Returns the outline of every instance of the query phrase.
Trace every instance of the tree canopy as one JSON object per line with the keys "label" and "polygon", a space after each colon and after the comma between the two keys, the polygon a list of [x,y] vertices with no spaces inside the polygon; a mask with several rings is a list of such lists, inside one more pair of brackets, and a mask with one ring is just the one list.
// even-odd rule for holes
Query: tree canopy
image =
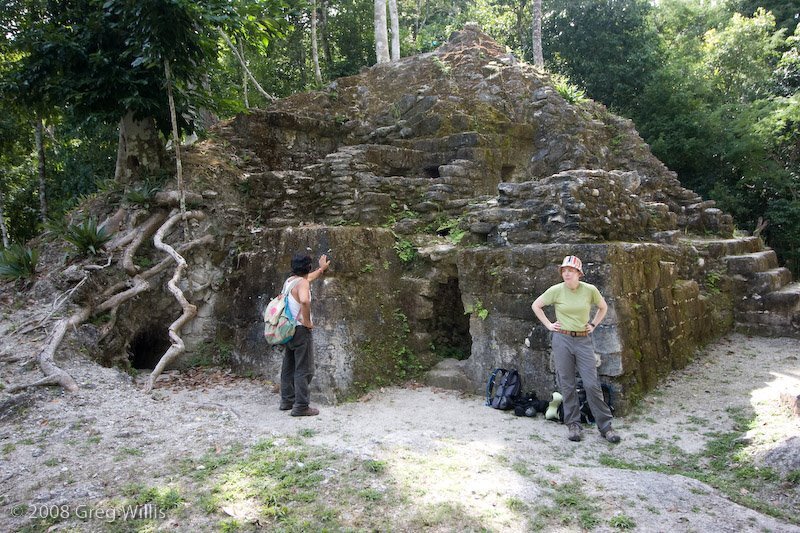
{"label": "tree canopy", "polygon": [[[168,61],[175,77],[175,97],[182,128],[191,129],[204,109],[226,116],[270,103],[262,92],[247,94],[254,78],[275,97],[321,87],[313,72],[311,48],[311,9],[316,9],[321,85],[376,63],[372,0],[249,0],[194,2],[183,0],[8,0],[0,5],[0,82],[4,96],[0,124],[0,193],[15,240],[24,240],[35,233],[36,188],[31,120],[44,117],[47,125],[48,183],[55,210],[67,208],[77,195],[98,186],[113,168],[114,126],[128,112],[153,119],[162,131],[169,129],[163,64]],[[797,273],[800,269],[799,143],[800,36],[797,32],[800,0],[660,0],[542,0],[542,40],[546,71],[563,75],[594,99],[632,119],[657,156],[676,172],[683,183],[735,215],[738,225],[749,230],[760,216],[769,219],[768,241]],[[477,21],[484,30],[522,59],[533,63],[532,24],[533,1],[521,0],[398,0],[401,56],[425,52],[438,46],[467,21]]]}

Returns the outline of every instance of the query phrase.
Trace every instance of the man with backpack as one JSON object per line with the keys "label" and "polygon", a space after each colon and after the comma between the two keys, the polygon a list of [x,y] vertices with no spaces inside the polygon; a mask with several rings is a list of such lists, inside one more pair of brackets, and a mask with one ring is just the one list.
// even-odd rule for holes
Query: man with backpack
{"label": "man with backpack", "polygon": [[[576,369],[582,378],[587,400],[601,435],[610,443],[618,443],[621,439],[613,429],[611,424],[613,416],[609,407],[604,401],[602,389],[598,379],[593,342],[591,336],[606,315],[608,306],[598,289],[593,285],[579,281],[583,274],[581,259],[575,256],[566,256],[559,268],[563,282],[549,288],[533,302],[532,309],[539,320],[552,334],[552,354],[555,366],[558,386],[563,399],[564,424],[568,426],[568,439],[572,441],[583,440],[576,380]],[[552,323],[544,313],[543,306],[554,305],[556,321]],[[598,308],[595,317],[589,320],[592,304]]]}
{"label": "man with backpack", "polygon": [[291,416],[314,416],[319,414],[319,410],[310,406],[309,387],[314,371],[312,333],[313,325],[311,314],[311,290],[310,283],[321,276],[329,266],[330,262],[325,254],[320,256],[317,269],[311,272],[312,258],[306,254],[294,254],[291,263],[292,275],[284,283],[283,292],[288,292],[287,303],[292,316],[296,318],[297,324],[294,335],[285,345],[285,352],[282,364],[280,392],[281,396],[279,410],[291,410]]}

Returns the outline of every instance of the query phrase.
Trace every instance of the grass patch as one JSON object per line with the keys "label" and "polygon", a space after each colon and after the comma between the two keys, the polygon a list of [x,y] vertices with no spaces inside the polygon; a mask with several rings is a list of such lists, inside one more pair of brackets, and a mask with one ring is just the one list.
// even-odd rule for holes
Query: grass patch
{"label": "grass patch", "polygon": [[634,520],[626,515],[622,514],[614,517],[609,520],[609,525],[614,528],[620,530],[630,530],[635,528],[636,524]]}
{"label": "grass patch", "polygon": [[[193,499],[197,507],[218,520],[215,527],[217,531],[250,531],[257,523],[268,530],[299,531],[343,530],[341,515],[352,510],[371,506],[380,501],[385,501],[386,493],[383,489],[370,487],[366,475],[382,473],[387,466],[382,461],[365,461],[362,468],[337,465],[338,458],[322,449],[308,444],[302,437],[311,437],[316,431],[300,429],[297,437],[267,440],[259,442],[246,452],[239,445],[226,450],[214,450],[197,459],[185,461],[180,468],[196,481]],[[383,516],[376,516],[375,520],[383,520]],[[347,490],[358,486],[360,490]]]}
{"label": "grass patch", "polygon": [[367,460],[364,464],[365,469],[370,472],[379,474],[385,472],[387,465],[386,461],[374,460]]}
{"label": "grass patch", "polygon": [[512,469],[520,475],[524,477],[529,477],[532,473],[526,463],[520,462],[516,462],[512,465]]}
{"label": "grass patch", "polygon": [[506,499],[505,503],[509,510],[519,513],[525,513],[528,509],[528,505],[522,500],[515,497],[511,497]]}
{"label": "grass patch", "polygon": [[129,456],[136,457],[140,457],[144,455],[143,449],[127,447],[123,447],[119,449],[119,454],[115,457],[115,461],[122,461],[125,457]]}
{"label": "grass patch", "polygon": [[129,498],[128,505],[133,506],[142,506],[148,504],[152,504],[157,508],[163,510],[176,509],[184,500],[177,488],[169,487],[149,487],[139,484],[131,484],[124,488],[123,493]]}
{"label": "grass patch", "polygon": [[[727,410],[734,422],[734,430],[729,432],[710,432],[706,434],[710,439],[705,449],[698,453],[691,454],[674,445],[657,438],[656,442],[639,445],[636,449],[648,460],[641,462],[634,462],[608,454],[602,454],[599,458],[599,463],[607,467],[643,471],[650,471],[668,474],[677,474],[696,479],[705,483],[724,493],[728,498],[736,503],[757,511],[794,524],[800,524],[800,516],[768,503],[757,495],[780,492],[780,484],[786,482],[774,469],[756,466],[746,451],[748,440],[744,438],[746,432],[754,426],[755,418],[748,418],[740,408]],[[792,477],[800,481],[800,473]]]}
{"label": "grass patch", "polygon": [[599,512],[600,508],[583,492],[581,480],[574,478],[567,482],[546,488],[545,492],[552,501],[553,505],[546,505],[537,509],[537,514],[531,522],[546,529],[554,529],[557,525],[573,528],[592,529],[600,524]]}

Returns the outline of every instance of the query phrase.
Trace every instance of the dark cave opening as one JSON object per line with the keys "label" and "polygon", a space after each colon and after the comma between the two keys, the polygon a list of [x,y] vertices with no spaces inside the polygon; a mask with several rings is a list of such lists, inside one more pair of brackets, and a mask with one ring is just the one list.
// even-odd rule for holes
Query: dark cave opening
{"label": "dark cave opening", "polygon": [[472,339],[470,334],[469,315],[465,313],[457,278],[449,278],[446,283],[440,283],[433,297],[434,311],[430,330],[433,347],[433,351],[441,358],[454,358],[460,360],[467,359],[471,354]]}
{"label": "dark cave opening", "polygon": [[430,179],[440,178],[439,166],[428,166],[423,169],[424,176]]}
{"label": "dark cave opening", "polygon": [[150,324],[137,331],[130,343],[130,354],[129,356],[132,367],[139,370],[150,370],[154,369],[160,359],[168,349],[171,344],[168,334],[167,325]]}

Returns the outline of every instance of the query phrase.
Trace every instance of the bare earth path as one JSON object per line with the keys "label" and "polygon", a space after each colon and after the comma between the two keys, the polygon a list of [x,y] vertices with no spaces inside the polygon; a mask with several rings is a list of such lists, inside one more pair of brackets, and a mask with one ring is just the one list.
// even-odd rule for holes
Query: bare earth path
{"label": "bare earth path", "polygon": [[[533,531],[800,531],[795,520],[800,514],[800,419],[780,402],[780,392],[800,392],[800,347],[795,339],[753,338],[732,334],[698,354],[694,364],[673,374],[631,414],[615,421],[623,443],[610,446],[589,426],[583,443],[567,442],[564,426],[538,418],[517,417],[485,407],[480,397],[412,385],[375,391],[356,402],[322,407],[319,417],[296,419],[277,409],[278,399],[270,383],[207,370],[165,376],[151,396],[142,392],[143,381],[76,357],[62,363],[82,387],[70,396],[54,388],[24,393],[13,406],[7,393],[0,393],[6,407],[0,414],[0,531],[248,531],[252,530]],[[772,511],[773,516],[735,503],[727,493],[684,473],[735,470],[738,464],[714,466],[715,454],[706,448],[711,444],[737,446],[737,458],[773,468],[762,472],[741,469],[741,478],[731,477],[737,501]],[[34,379],[36,371],[5,360],[29,348],[24,342],[0,344],[0,379],[5,384]],[[156,516],[130,520],[118,514],[123,507],[148,502],[163,506]],[[289,471],[291,486],[282,493],[289,503],[275,502],[264,479],[285,480]],[[726,442],[722,435],[746,433]],[[284,461],[276,473],[271,461]],[[310,523],[298,518],[297,514],[310,515]],[[258,462],[266,452],[271,460]]]}

